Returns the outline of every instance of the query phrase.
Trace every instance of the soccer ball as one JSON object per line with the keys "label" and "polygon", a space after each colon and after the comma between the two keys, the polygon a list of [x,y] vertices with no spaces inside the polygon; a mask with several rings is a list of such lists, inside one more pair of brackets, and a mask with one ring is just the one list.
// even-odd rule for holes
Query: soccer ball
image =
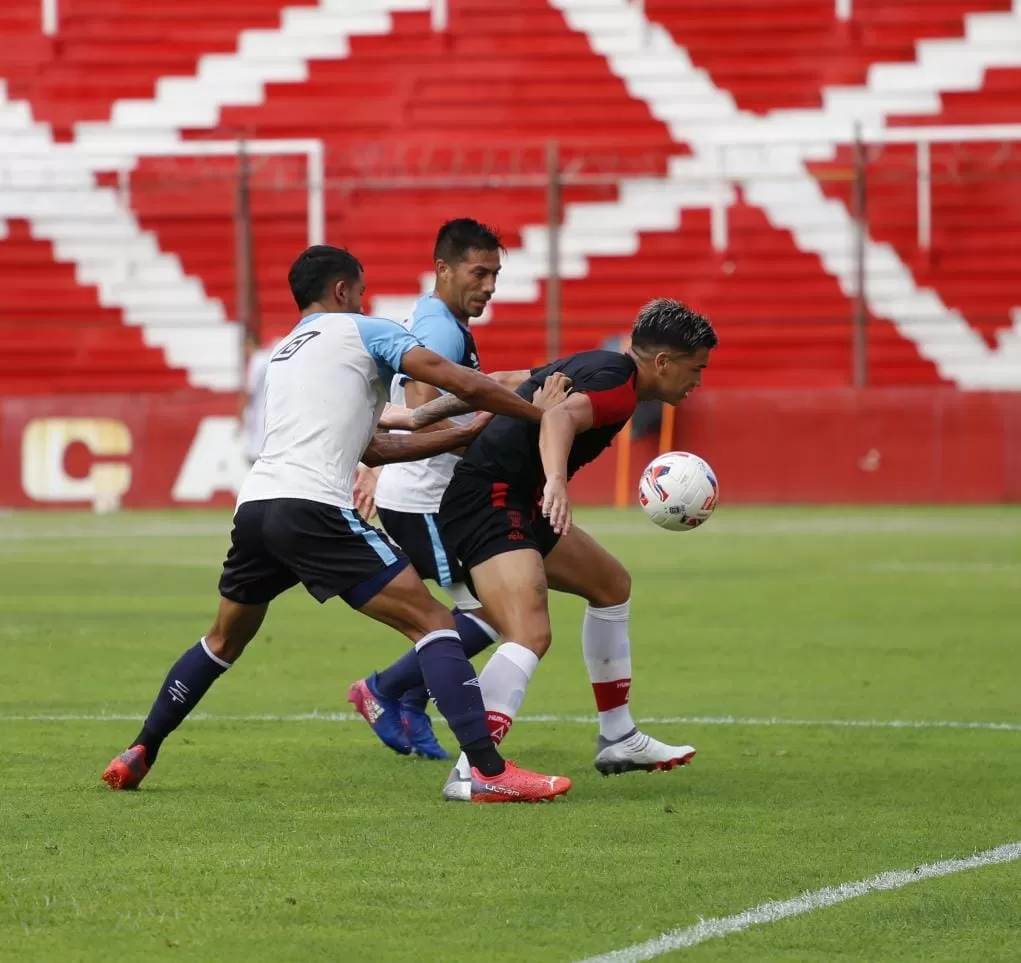
{"label": "soccer ball", "polygon": [[670,452],[661,455],[652,461],[643,472],[639,486],[639,502],[647,516],[658,526],[670,531],[686,531],[702,525],[713,513],[719,498],[719,486],[715,474],[707,463],[698,456],[685,452]]}

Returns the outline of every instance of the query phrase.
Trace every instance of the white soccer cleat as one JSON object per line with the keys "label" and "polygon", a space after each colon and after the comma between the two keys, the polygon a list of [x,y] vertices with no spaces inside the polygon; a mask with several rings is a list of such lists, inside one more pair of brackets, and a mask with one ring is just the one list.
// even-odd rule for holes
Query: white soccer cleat
{"label": "white soccer cleat", "polygon": [[456,765],[450,773],[443,788],[443,796],[446,801],[453,802],[471,802],[471,775],[463,775]]}
{"label": "white soccer cleat", "polygon": [[671,746],[656,740],[636,728],[619,740],[608,741],[601,734],[597,743],[597,752],[594,763],[596,769],[603,775],[618,774],[631,771],[668,771],[678,766],[688,765],[697,752],[692,746]]}

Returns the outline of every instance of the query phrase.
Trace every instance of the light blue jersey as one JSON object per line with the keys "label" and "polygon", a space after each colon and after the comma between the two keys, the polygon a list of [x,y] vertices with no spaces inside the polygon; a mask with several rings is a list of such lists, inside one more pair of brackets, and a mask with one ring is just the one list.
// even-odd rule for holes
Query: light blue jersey
{"label": "light blue jersey", "polygon": [[354,477],[359,460],[374,433],[394,377],[400,370],[404,353],[422,344],[403,326],[390,320],[353,314],[315,314],[304,319],[283,339],[266,366],[265,437],[259,457],[239,493],[238,503],[275,498],[299,498],[352,509]]}
{"label": "light blue jersey", "polygon": [[[452,454],[443,454],[416,462],[386,465],[380,473],[376,491],[376,504],[382,508],[417,514],[431,514],[438,511],[440,502],[459,458]],[[476,345],[469,329],[456,318],[446,304],[433,293],[422,297],[416,302],[411,316],[405,325],[414,337],[425,346],[453,363],[478,369],[480,365]],[[403,378],[398,375],[393,388],[393,402],[404,404]],[[450,420],[460,424],[470,422],[474,416],[470,414]]]}

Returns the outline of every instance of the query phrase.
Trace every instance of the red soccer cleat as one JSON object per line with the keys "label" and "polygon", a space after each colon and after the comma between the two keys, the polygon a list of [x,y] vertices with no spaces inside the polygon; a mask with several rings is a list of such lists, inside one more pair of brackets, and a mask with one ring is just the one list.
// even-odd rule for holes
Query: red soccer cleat
{"label": "red soccer cleat", "polygon": [[505,771],[497,776],[487,777],[473,767],[467,779],[460,777],[456,766],[452,771],[444,788],[444,797],[449,801],[459,801],[481,803],[534,802],[550,801],[568,792],[572,785],[569,778],[558,776],[548,776],[519,768],[513,763],[507,760]]}
{"label": "red soccer cleat", "polygon": [[115,790],[136,790],[150,769],[146,761],[146,752],[143,746],[136,745],[127,749],[112,760],[102,775],[102,780]]}

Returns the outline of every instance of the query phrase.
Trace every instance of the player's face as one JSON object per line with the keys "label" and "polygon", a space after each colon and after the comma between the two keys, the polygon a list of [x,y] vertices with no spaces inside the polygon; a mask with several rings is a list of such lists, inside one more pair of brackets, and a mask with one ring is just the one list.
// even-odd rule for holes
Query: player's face
{"label": "player's face", "polygon": [[445,262],[438,262],[438,277],[449,304],[465,318],[476,318],[482,314],[495,291],[497,277],[501,269],[500,252],[472,249],[457,265],[450,265]]}
{"label": "player's face", "polygon": [[708,348],[699,348],[692,354],[686,354],[662,351],[654,359],[658,397],[666,403],[677,404],[700,384],[702,372],[708,364],[710,351]]}
{"label": "player's face", "polygon": [[348,313],[359,314],[363,313],[362,301],[366,288],[363,274],[354,281],[341,280],[336,283],[334,290],[334,296],[339,306],[337,310],[341,313]]}

